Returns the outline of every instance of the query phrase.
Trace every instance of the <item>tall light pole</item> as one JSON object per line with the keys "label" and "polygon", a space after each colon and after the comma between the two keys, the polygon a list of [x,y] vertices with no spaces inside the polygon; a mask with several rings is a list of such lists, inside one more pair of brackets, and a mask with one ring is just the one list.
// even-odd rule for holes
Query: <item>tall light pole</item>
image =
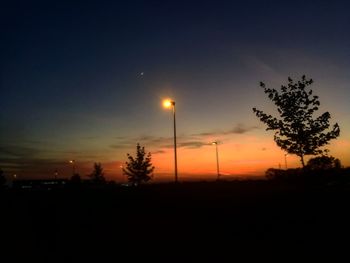
{"label": "tall light pole", "polygon": [[126,178],[127,176],[128,175],[124,174],[124,167],[123,165],[118,166],[121,168],[121,177],[123,181],[124,175],[125,175]]}
{"label": "tall light pole", "polygon": [[175,183],[179,182],[178,181],[177,166],[177,151],[176,134],[176,116],[175,105],[175,101],[168,99],[163,101],[163,106],[166,108],[172,108],[173,112],[173,117],[174,135],[174,155],[175,177]]}
{"label": "tall light pole", "polygon": [[211,143],[216,146],[216,155],[217,171],[217,179],[218,181],[220,177],[219,166],[219,160],[218,147],[218,143],[219,142],[215,141]]}
{"label": "tall light pole", "polygon": [[287,171],[287,159],[288,153],[286,153],[284,154],[285,160],[285,168]]}
{"label": "tall light pole", "polygon": [[75,160],[71,160],[68,162],[72,164],[72,174],[75,175]]}

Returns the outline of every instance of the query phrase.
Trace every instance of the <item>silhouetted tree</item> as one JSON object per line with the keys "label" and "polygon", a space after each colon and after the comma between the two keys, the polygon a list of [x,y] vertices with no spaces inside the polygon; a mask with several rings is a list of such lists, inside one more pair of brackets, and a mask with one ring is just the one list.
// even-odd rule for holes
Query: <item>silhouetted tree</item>
{"label": "silhouetted tree", "polygon": [[132,157],[128,152],[127,156],[130,162],[126,162],[126,168],[123,168],[123,173],[127,176],[129,183],[130,181],[133,185],[137,185],[143,182],[145,182],[149,181],[152,177],[153,172],[154,170],[154,166],[152,166],[151,159],[151,152],[146,155],[144,147],[142,147],[138,144],[137,143],[136,150],[136,158]]}
{"label": "silhouetted tree", "polygon": [[90,176],[94,182],[99,183],[105,183],[106,180],[105,179],[103,169],[101,163],[94,163],[94,169],[92,173]]}
{"label": "silhouetted tree", "polygon": [[331,117],[329,112],[326,112],[316,118],[313,117],[314,112],[317,111],[320,104],[318,97],[313,95],[313,91],[307,88],[314,82],[302,75],[301,81],[294,82],[290,77],[286,86],[282,85],[280,91],[273,89],[267,88],[263,82],[260,82],[260,86],[277,107],[280,119],[267,114],[253,107],[253,111],[260,120],[267,125],[267,130],[275,130],[274,139],[278,146],[290,154],[296,154],[300,159],[303,167],[305,168],[304,155],[316,155],[324,152],[320,148],[325,145],[331,140],[339,136],[340,132],[339,125],[336,123],[330,131],[325,131],[330,127],[329,120]]}
{"label": "silhouetted tree", "polygon": [[341,168],[341,164],[340,160],[335,158],[335,157],[323,155],[324,156],[320,156],[313,158],[311,158],[307,163],[307,167],[311,170],[324,170],[335,169],[339,169]]}
{"label": "silhouetted tree", "polygon": [[6,179],[4,173],[2,169],[0,169],[0,188],[1,188],[5,185],[6,181]]}

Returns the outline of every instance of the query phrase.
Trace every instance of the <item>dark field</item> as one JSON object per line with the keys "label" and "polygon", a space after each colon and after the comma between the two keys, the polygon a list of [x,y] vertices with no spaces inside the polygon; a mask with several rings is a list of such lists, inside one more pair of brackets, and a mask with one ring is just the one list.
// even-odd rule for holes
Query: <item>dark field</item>
{"label": "dark field", "polygon": [[142,258],[144,262],[155,259],[160,259],[164,262],[175,259],[198,262],[204,259],[214,262],[224,259],[232,263],[238,256],[263,258],[283,254],[283,259],[292,257],[321,256],[328,254],[345,257],[349,254],[350,226],[349,204],[350,196],[350,187],[346,185],[321,185],[290,184],[265,181],[238,181],[232,182],[164,184],[143,186],[138,188],[117,187],[102,189],[71,189],[44,191],[5,191],[1,192],[1,256],[8,259],[20,257],[48,262],[93,259],[106,262],[131,261],[136,258]]}

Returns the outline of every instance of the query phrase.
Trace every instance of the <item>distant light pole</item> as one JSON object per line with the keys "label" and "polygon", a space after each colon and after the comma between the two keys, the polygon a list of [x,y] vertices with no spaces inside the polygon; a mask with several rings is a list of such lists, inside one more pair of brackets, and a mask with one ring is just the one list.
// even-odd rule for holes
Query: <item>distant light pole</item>
{"label": "distant light pole", "polygon": [[285,168],[287,171],[287,159],[288,153],[286,153],[284,154],[285,160]]}
{"label": "distant light pole", "polygon": [[163,106],[166,108],[172,108],[173,110],[173,115],[174,133],[174,154],[175,178],[175,183],[179,182],[178,181],[177,166],[177,152],[176,135],[176,120],[175,101],[168,99],[163,101]]}
{"label": "distant light pole", "polygon": [[219,166],[219,160],[218,147],[218,143],[219,142],[215,141],[211,143],[216,146],[216,155],[217,171],[217,179],[218,181],[220,177]]}
{"label": "distant light pole", "polygon": [[72,172],[74,176],[75,174],[75,160],[71,160],[68,162],[72,164]]}
{"label": "distant light pole", "polygon": [[122,165],[119,166],[121,170],[121,177],[123,180],[124,177],[122,176],[127,174],[124,173],[124,166]]}

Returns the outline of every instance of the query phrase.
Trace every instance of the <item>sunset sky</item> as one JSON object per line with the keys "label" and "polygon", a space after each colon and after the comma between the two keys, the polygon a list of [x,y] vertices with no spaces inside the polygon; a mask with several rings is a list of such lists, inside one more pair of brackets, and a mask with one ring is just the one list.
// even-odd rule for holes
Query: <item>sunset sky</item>
{"label": "sunset sky", "polygon": [[[275,113],[274,106],[266,97],[259,85],[259,81],[265,82],[267,86],[276,88],[287,82],[288,75],[297,80],[304,74],[314,79],[313,92],[320,97],[321,107],[319,113],[329,111],[332,117],[331,124],[338,122],[341,130],[340,138],[329,143],[330,154],[340,159],[345,166],[350,166],[350,108],[349,104],[350,62],[350,3],[346,1],[126,1],[63,1],[8,1],[0,7],[1,53],[0,70],[0,167],[9,175],[17,174],[19,178],[52,177],[56,169],[61,177],[71,177],[72,168],[68,161],[74,158],[77,171],[83,176],[91,172],[94,161],[102,163],[108,179],[122,180],[120,165],[125,162],[127,153],[134,154],[137,141],[152,153],[156,180],[173,180],[173,126],[172,111],[162,108],[162,100],[169,97],[176,101],[179,180],[196,179],[215,179],[216,173],[215,147],[210,142],[218,140],[220,168],[223,177],[262,175],[267,168],[285,168],[285,154],[275,145],[272,132],[266,132],[265,127],[253,114],[252,108],[256,107],[270,113]],[[287,155],[287,168],[300,166],[299,158]]]}

